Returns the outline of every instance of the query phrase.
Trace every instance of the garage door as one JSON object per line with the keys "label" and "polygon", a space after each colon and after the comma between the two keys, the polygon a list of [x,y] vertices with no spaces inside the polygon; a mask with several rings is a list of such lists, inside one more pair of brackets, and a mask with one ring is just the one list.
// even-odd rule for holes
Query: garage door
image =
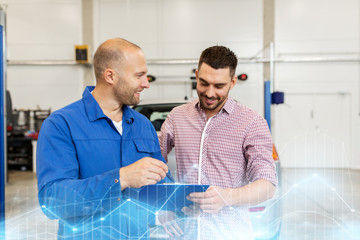
{"label": "garage door", "polygon": [[324,168],[340,168],[349,167],[351,154],[350,147],[350,93],[312,94],[300,93],[286,94],[285,105],[274,106],[274,119],[273,121],[275,141],[280,152],[283,167]]}

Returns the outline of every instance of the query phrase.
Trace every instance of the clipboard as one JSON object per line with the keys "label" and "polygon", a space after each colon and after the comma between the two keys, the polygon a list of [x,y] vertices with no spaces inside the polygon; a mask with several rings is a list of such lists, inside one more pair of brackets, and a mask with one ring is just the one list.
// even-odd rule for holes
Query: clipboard
{"label": "clipboard", "polygon": [[157,184],[144,186],[140,188],[127,188],[124,193],[133,201],[137,201],[143,206],[149,208],[153,210],[176,211],[174,212],[180,211],[184,207],[194,203],[186,199],[186,196],[193,192],[205,192],[210,185],[177,184],[179,183],[166,183],[164,184]]}

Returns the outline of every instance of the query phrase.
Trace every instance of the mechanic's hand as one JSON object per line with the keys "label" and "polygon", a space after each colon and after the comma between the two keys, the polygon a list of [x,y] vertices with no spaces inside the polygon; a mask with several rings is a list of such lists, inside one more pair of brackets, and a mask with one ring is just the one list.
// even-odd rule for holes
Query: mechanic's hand
{"label": "mechanic's hand", "polygon": [[122,190],[128,187],[139,188],[143,186],[148,185],[155,184],[161,180],[164,179],[168,171],[167,165],[163,162],[159,160],[149,157],[145,157],[132,164],[125,167],[120,168],[120,182]]}
{"label": "mechanic's hand", "polygon": [[158,218],[161,224],[168,235],[172,237],[176,236],[179,237],[182,235],[183,235],[183,231],[177,222],[177,218],[175,213],[170,211],[160,211],[158,214]]}
{"label": "mechanic's hand", "polygon": [[193,202],[198,204],[200,209],[204,212],[207,213],[217,213],[225,206],[229,206],[230,194],[230,189],[224,189],[219,187],[211,186],[206,190],[208,191],[204,192],[194,192],[188,195],[187,199]]}

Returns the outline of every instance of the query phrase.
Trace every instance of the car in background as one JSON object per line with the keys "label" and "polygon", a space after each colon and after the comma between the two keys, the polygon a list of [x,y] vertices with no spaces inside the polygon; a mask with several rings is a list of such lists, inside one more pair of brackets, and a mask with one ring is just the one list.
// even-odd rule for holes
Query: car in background
{"label": "car in background", "polygon": [[[278,181],[278,186],[274,197],[258,205],[249,207],[255,240],[274,240],[279,238],[281,227],[281,201],[280,197],[281,183],[281,170],[279,158],[274,145],[273,148],[273,159],[275,163]],[[181,99],[173,100],[175,99],[163,99],[159,100],[154,100],[142,101],[137,105],[132,108],[147,117],[151,121],[156,131],[159,133],[162,125],[168,115],[173,108],[194,100],[194,99],[187,100]],[[168,166],[174,177],[177,178],[176,169],[176,161],[174,148],[168,155]],[[151,239],[167,239],[168,237],[162,228],[152,229]]]}
{"label": "car in background", "polygon": [[[132,108],[142,114],[150,120],[158,134],[160,133],[161,127],[167,116],[174,107],[179,106],[185,103],[190,102],[195,99],[175,99],[177,100],[171,99],[163,99],[159,100],[154,100],[142,101],[137,105]],[[175,149],[172,149],[168,156],[168,162],[167,164],[170,170],[172,175],[177,182],[176,160],[175,153]]]}

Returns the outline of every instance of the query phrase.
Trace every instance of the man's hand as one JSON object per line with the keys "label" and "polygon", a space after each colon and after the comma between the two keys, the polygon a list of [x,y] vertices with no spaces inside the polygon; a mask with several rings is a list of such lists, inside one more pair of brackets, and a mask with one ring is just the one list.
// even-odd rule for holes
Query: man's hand
{"label": "man's hand", "polygon": [[155,184],[161,180],[164,179],[168,171],[167,165],[163,162],[159,160],[149,157],[145,157],[132,164],[125,167],[120,168],[120,182],[122,190],[128,187],[139,188],[143,186],[148,185]]}
{"label": "man's hand", "polygon": [[225,206],[229,206],[231,200],[230,189],[224,189],[219,187],[211,186],[206,190],[208,191],[204,192],[195,192],[188,195],[187,199],[199,205],[199,207],[203,212],[208,213],[217,213]]}
{"label": "man's hand", "polygon": [[170,211],[160,211],[158,214],[158,218],[161,224],[168,235],[172,237],[176,236],[179,237],[182,235],[183,235],[183,231],[180,227],[177,222],[177,218],[175,213]]}
{"label": "man's hand", "polygon": [[189,217],[193,218],[197,218],[201,214],[201,210],[197,204],[193,204],[188,207],[186,206],[181,209],[182,212]]}

